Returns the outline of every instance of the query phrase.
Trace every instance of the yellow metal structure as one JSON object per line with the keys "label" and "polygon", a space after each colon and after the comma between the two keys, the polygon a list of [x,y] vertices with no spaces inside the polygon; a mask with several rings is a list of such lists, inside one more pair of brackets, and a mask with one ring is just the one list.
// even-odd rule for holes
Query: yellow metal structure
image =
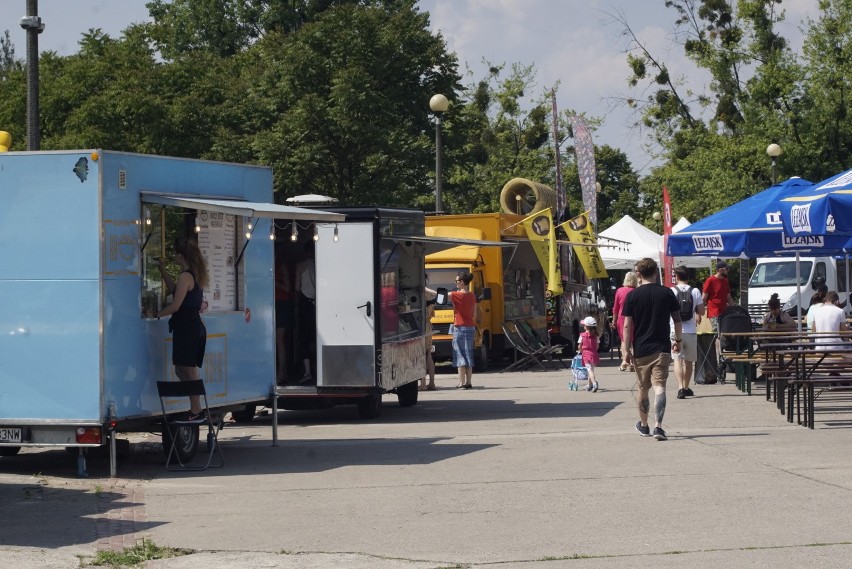
{"label": "yellow metal structure", "polygon": [[[491,299],[479,301],[479,319],[475,336],[476,356],[480,369],[486,367],[492,352],[507,349],[502,326],[506,320],[524,319],[545,338],[546,332],[544,273],[531,247],[522,223],[525,216],[505,213],[485,213],[426,217],[426,234],[430,236],[493,241],[513,241],[519,245],[514,249],[491,247],[461,246],[426,255],[426,270],[430,277],[429,288],[444,286],[453,290],[449,277],[460,271],[470,272],[475,276],[470,288],[479,295],[484,287],[491,288]],[[432,320],[437,357],[448,357],[451,353],[452,336],[447,331],[453,320],[453,310],[437,307]],[[508,295],[506,278],[510,278]]]}

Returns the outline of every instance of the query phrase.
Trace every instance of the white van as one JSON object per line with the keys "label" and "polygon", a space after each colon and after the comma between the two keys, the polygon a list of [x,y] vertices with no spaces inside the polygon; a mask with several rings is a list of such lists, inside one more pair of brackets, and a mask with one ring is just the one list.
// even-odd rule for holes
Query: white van
{"label": "white van", "polygon": [[[821,282],[825,283],[829,290],[837,291],[841,301],[848,301],[849,295],[847,276],[849,272],[847,264],[843,259],[837,260],[831,257],[801,257],[799,270],[801,290],[801,300],[797,297],[796,274],[796,258],[759,258],[749,283],[749,311],[754,321],[767,312],[766,304],[773,293],[778,293],[783,310],[794,316],[797,312],[797,306],[801,305],[803,315],[807,312],[811,298]],[[850,307],[847,302],[845,310],[849,313]]]}

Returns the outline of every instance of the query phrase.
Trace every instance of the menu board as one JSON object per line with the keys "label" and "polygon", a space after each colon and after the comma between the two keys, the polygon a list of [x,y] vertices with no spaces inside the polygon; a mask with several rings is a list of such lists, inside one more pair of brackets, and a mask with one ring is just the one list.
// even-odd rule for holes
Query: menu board
{"label": "menu board", "polygon": [[228,311],[237,310],[236,271],[234,264],[236,257],[236,219],[234,215],[203,210],[198,210],[198,224],[200,228],[198,235],[198,243],[202,254],[207,261],[209,276],[209,284],[204,293],[204,299],[208,311]]}

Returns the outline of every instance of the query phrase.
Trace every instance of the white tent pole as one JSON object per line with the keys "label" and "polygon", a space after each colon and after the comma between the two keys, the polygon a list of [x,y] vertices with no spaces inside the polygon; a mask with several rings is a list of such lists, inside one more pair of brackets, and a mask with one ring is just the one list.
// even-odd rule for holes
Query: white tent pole
{"label": "white tent pole", "polygon": [[800,254],[797,250],[795,255],[796,263],[795,265],[796,269],[796,277],[797,299],[797,331],[802,333],[802,306],[801,308],[802,300],[801,296],[800,267]]}

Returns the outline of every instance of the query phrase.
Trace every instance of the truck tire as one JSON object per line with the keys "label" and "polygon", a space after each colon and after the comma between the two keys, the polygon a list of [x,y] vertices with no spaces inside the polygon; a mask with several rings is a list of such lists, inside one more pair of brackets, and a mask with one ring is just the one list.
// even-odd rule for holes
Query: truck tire
{"label": "truck tire", "polygon": [[488,345],[490,339],[487,335],[483,337],[481,346],[474,355],[474,371],[478,373],[483,373],[487,371],[490,359],[490,351]]}
{"label": "truck tire", "polygon": [[22,447],[16,446],[4,446],[0,448],[0,456],[7,457],[13,456],[17,455],[20,451]]}
{"label": "truck tire", "polygon": [[[195,456],[197,452],[199,444],[199,425],[189,425],[177,428],[177,443],[175,448],[175,452],[180,462],[185,464],[191,461]],[[169,430],[164,426],[162,434],[162,442],[164,455],[168,457],[172,442]]]}
{"label": "truck tire", "polygon": [[399,386],[396,390],[399,403],[402,407],[410,407],[416,405],[418,401],[418,395],[419,391],[418,386],[418,382],[415,381]]}
{"label": "truck tire", "polygon": [[363,419],[373,419],[377,418],[381,415],[382,407],[382,392],[376,391],[357,401],[359,417]]}
{"label": "truck tire", "polygon": [[240,410],[231,411],[232,418],[238,423],[251,423],[255,417],[256,411],[256,405],[247,404]]}
{"label": "truck tire", "polygon": [[613,342],[613,331],[607,328],[604,332],[599,338],[598,353],[608,352],[611,350]]}

